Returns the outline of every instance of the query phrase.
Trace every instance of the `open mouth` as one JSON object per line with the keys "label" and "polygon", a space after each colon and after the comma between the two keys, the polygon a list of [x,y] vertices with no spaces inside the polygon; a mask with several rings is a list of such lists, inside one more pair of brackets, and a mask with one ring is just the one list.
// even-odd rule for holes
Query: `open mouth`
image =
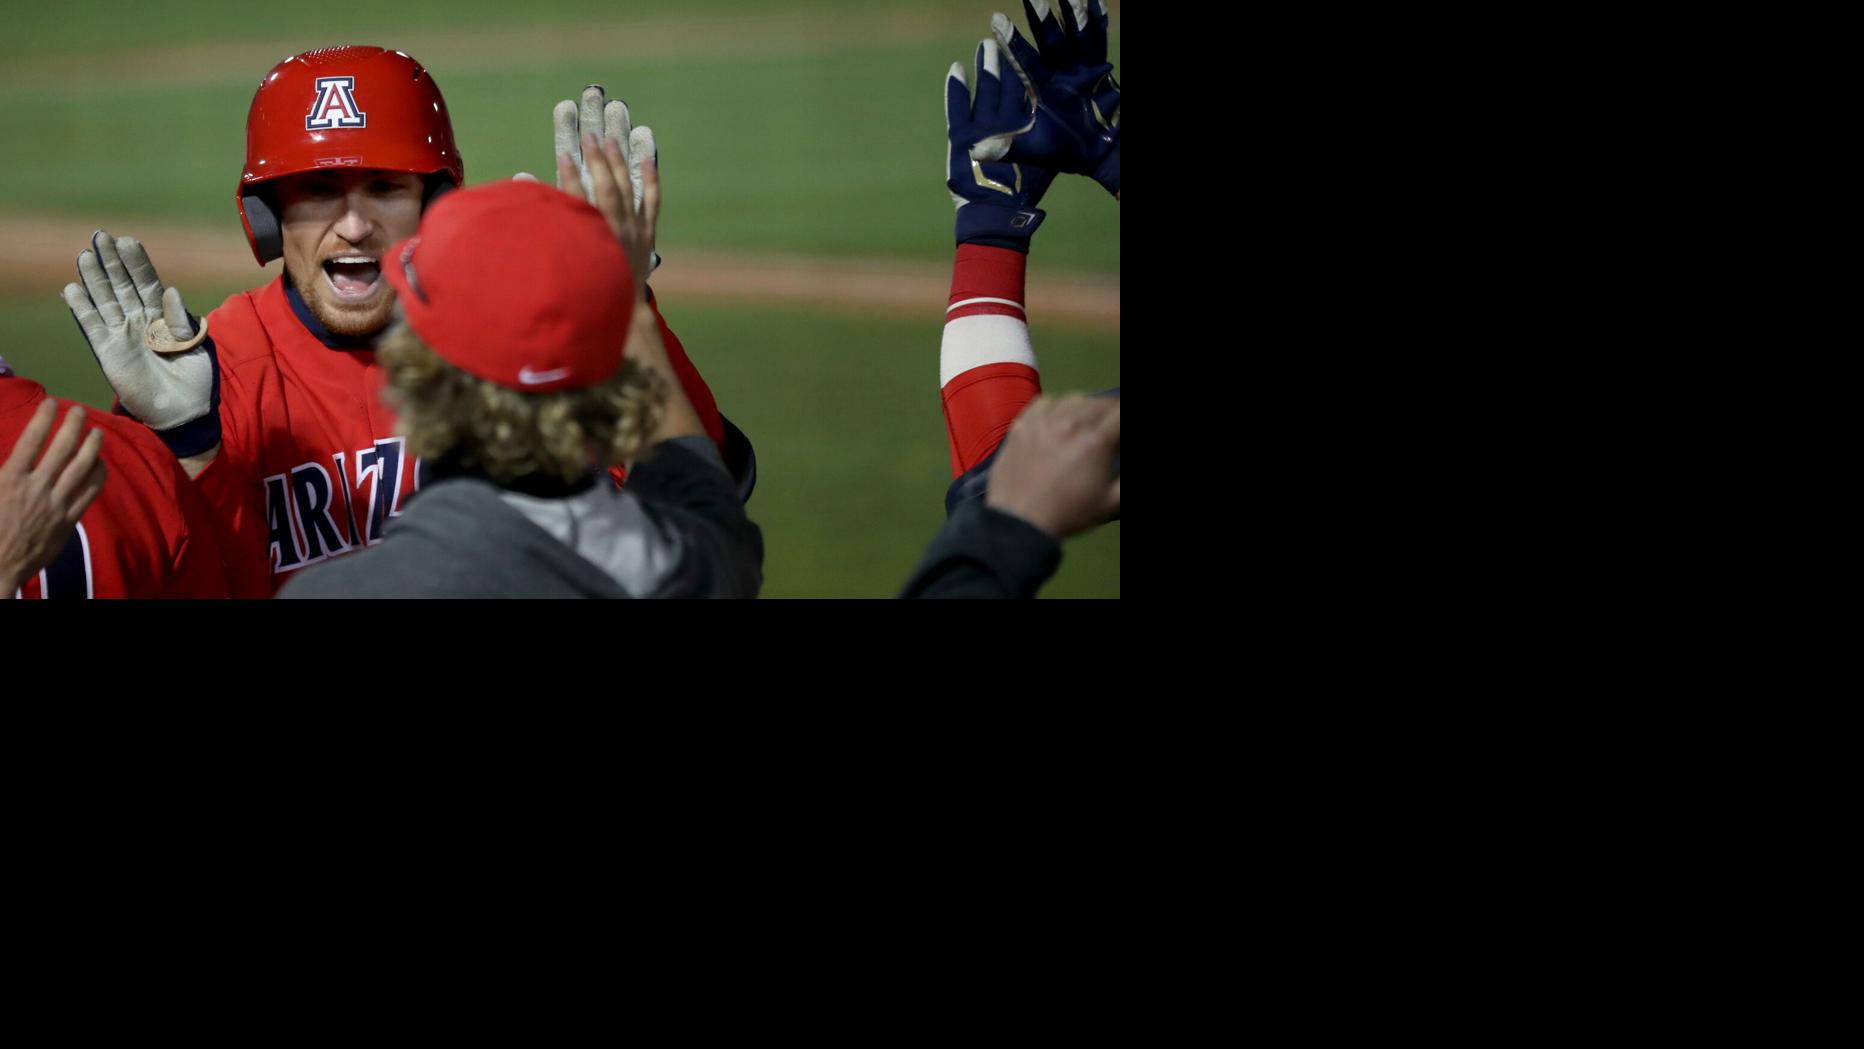
{"label": "open mouth", "polygon": [[380,259],[362,255],[346,255],[325,259],[323,266],[327,280],[339,301],[358,302],[369,298],[377,289],[381,281]]}

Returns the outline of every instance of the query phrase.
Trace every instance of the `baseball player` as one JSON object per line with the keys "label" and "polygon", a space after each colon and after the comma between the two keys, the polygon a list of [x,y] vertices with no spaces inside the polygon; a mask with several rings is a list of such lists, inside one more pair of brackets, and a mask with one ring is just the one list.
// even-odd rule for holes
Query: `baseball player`
{"label": "baseball player", "polygon": [[[48,395],[40,384],[17,375],[0,358],[0,447],[13,450],[0,472],[0,597],[51,598],[203,598],[228,596],[214,530],[202,502],[173,456],[146,428],[126,418],[87,413],[81,405]],[[64,421],[35,469],[32,461],[59,418]]]}
{"label": "baseball player", "polygon": [[1024,276],[1031,239],[1046,214],[1036,206],[1058,172],[1091,176],[1118,200],[1120,195],[1120,89],[1106,60],[1108,17],[1102,0],[1063,0],[1053,9],[1046,0],[1023,0],[1036,45],[1029,44],[1003,13],[992,15],[993,38],[981,41],[976,57],[976,99],[971,98],[961,64],[953,64],[946,77],[947,184],[956,208],[956,258],[940,354],[940,380],[954,480],[947,493],[948,512],[985,494],[993,455],[1018,414],[1041,393],[1040,375],[1024,312]]}
{"label": "baseball player", "polygon": [[1099,398],[1042,399],[1039,372],[1024,313],[1024,275],[1030,240],[1046,214],[1036,207],[1058,171],[1088,175],[1120,199],[1119,87],[1106,60],[1108,18],[1102,0],[1066,0],[1055,10],[1043,0],[1023,0],[1036,45],[1030,45],[1000,12],[992,18],[993,38],[981,41],[975,58],[976,92],[973,99],[960,64],[953,64],[946,78],[947,185],[955,205],[957,254],[941,349],[940,379],[954,479],[946,495],[948,518],[902,592],[902,597],[1031,597],[1059,566],[1061,540],[1120,514],[1118,388]]}
{"label": "baseball player", "polygon": [[[658,179],[651,153],[644,167],[644,210],[637,213],[618,139],[603,151],[590,136],[583,144],[599,209],[584,202],[574,160],[560,153],[563,192],[532,182],[505,182],[467,189],[439,203],[424,217],[417,234],[385,255],[387,279],[397,288],[403,322],[390,329],[379,350],[410,449],[434,465],[434,474],[378,548],[295,575],[280,597],[753,597],[761,581],[762,535],[747,519],[733,480],[671,368],[644,290],[658,205]],[[608,484],[602,467],[636,464],[625,489]]]}
{"label": "baseball player", "polygon": [[[396,296],[384,274],[386,248],[414,234],[424,210],[464,181],[464,170],[443,96],[429,73],[406,53],[373,47],[338,47],[305,52],[278,63],[260,83],[248,112],[246,161],[235,198],[249,244],[259,264],[283,257],[284,273],[266,286],[235,295],[202,319],[188,312],[177,289],[164,285],[140,243],[99,231],[78,258],[80,281],[66,286],[63,295],[125,411],[150,427],[186,468],[216,522],[234,596],[269,596],[295,571],[379,542],[420,479],[390,410],[378,399],[383,377],[373,347],[391,319]],[[725,429],[706,385],[661,323],[672,366],[715,443],[725,445]]]}

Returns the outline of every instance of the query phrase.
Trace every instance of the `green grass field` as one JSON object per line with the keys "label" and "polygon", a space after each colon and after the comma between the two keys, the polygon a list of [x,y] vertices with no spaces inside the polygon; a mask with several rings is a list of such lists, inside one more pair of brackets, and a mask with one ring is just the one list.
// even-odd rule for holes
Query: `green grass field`
{"label": "green grass field", "polygon": [[[304,40],[295,50],[335,44],[376,43],[407,49],[405,44],[382,36],[426,36],[458,29],[495,29],[543,24],[583,27],[593,22],[668,16],[750,14],[788,8],[835,13],[864,12],[879,8],[933,8],[967,11],[942,0],[809,0],[805,3],[765,2],[758,0],[630,0],[624,5],[597,5],[585,0],[527,0],[520,6],[505,0],[403,0],[377,5],[352,4],[338,7],[258,5],[228,0],[85,0],[78,4],[8,4],[9,34],[0,39],[0,59],[12,61],[40,55],[80,58],[105,47],[134,43],[141,47],[184,45],[207,40]],[[991,7],[983,6],[977,24],[986,26]],[[254,84],[263,69],[249,75]]]}
{"label": "green grass field", "polygon": [[[666,196],[659,243],[670,272],[686,249],[940,263],[950,260],[951,205],[943,184],[942,75],[986,34],[993,5],[909,0],[814,0],[794,5],[735,0],[646,0],[604,9],[597,23],[569,0],[402,2],[371,12],[208,2],[175,4],[110,1],[66,8],[36,7],[16,12],[0,45],[0,139],[15,145],[0,172],[0,222],[10,215],[199,224],[241,241],[232,195],[243,155],[243,117],[260,74],[285,54],[341,42],[401,47],[428,64],[446,95],[471,184],[525,170],[550,178],[549,109],[590,82],[602,82],[657,131]],[[767,534],[767,596],[885,596],[895,592],[940,521],[949,470],[936,384],[942,300],[917,315],[858,316],[666,299],[661,306],[728,414],[754,439],[760,460],[760,486],[749,508]],[[0,324],[8,360],[59,394],[102,405],[110,395],[50,282],[44,287],[0,286]],[[1119,207],[1089,181],[1064,177],[1042,203],[1049,214],[1032,253],[1031,276],[1051,271],[1119,274]],[[1120,384],[1119,334],[1044,323],[1038,307],[1031,323],[1048,390],[1099,389]],[[1045,596],[1119,596],[1119,524],[1072,542]],[[772,12],[817,13],[821,29],[788,35],[770,30]],[[207,309],[237,287],[183,288],[195,310]],[[589,53],[613,39],[626,58]],[[1117,62],[1120,10],[1113,6]]]}

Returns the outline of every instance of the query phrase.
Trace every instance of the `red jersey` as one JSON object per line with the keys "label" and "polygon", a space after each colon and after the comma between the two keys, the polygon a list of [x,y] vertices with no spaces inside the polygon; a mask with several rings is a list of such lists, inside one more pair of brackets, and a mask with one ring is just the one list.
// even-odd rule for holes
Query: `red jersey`
{"label": "red jersey", "polygon": [[[86,426],[104,431],[101,456],[109,473],[101,492],[85,511],[72,538],[50,565],[23,583],[18,596],[29,598],[223,598],[229,595],[212,520],[197,493],[173,455],[144,425],[127,418],[89,409]],[[0,449],[12,449],[40,402],[49,396],[40,384],[17,376],[0,378]],[[61,422],[74,402],[57,397]]]}
{"label": "red jersey", "polygon": [[[416,464],[406,453],[393,413],[380,399],[385,378],[369,340],[336,338],[325,333],[281,276],[266,287],[233,295],[207,318],[218,361],[223,449],[195,482],[217,526],[234,596],[271,596],[293,571],[381,541],[387,520],[399,515],[402,498],[417,488]],[[673,367],[713,441],[723,447],[723,428],[712,395],[661,318],[661,332]]]}

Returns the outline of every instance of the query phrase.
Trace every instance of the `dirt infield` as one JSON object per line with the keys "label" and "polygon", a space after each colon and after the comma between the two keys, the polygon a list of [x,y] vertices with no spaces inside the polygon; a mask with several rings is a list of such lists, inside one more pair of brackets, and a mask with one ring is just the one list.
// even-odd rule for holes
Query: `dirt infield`
{"label": "dirt infield", "polygon": [[[825,312],[926,317],[930,322],[942,315],[949,289],[950,270],[944,265],[883,260],[672,250],[653,282],[656,294],[678,300],[708,300],[791,306]],[[262,283],[278,273],[279,263],[257,268],[236,224],[226,228],[106,221],[102,227],[120,235],[133,235],[145,243],[165,282],[182,288]],[[95,226],[69,220],[0,216],[0,294],[56,298],[61,287],[75,278],[75,256],[85,247]],[[1119,281],[1100,275],[1060,273],[1033,269],[1026,291],[1030,313],[1039,323],[1117,331],[1120,317]]]}
{"label": "dirt infield", "polygon": [[[971,0],[926,0],[910,8],[812,10],[593,19],[562,24],[423,30],[396,41],[436,69],[480,72],[583,59],[618,66],[764,55],[827,53],[876,44],[902,45],[949,39],[955,25],[982,32],[990,6]],[[936,319],[942,315],[951,276],[946,263],[673,249],[653,283],[657,293],[691,299],[788,305],[835,313],[880,313]],[[0,89],[43,93],[108,87],[120,95],[148,86],[246,81],[301,46],[303,40],[257,37],[151,48],[127,45],[73,53],[23,56],[0,67]],[[103,228],[143,239],[165,280],[182,287],[254,285],[277,273],[276,263],[262,271],[255,266],[231,215],[224,225],[167,225],[103,218]],[[94,226],[74,220],[0,214],[0,295],[45,296],[54,301],[63,284],[75,278],[74,261]],[[1106,330],[1119,324],[1119,277],[1056,271],[1045,262],[1033,268],[1026,291],[1036,322]],[[1120,2],[1108,3],[1118,22]]]}

